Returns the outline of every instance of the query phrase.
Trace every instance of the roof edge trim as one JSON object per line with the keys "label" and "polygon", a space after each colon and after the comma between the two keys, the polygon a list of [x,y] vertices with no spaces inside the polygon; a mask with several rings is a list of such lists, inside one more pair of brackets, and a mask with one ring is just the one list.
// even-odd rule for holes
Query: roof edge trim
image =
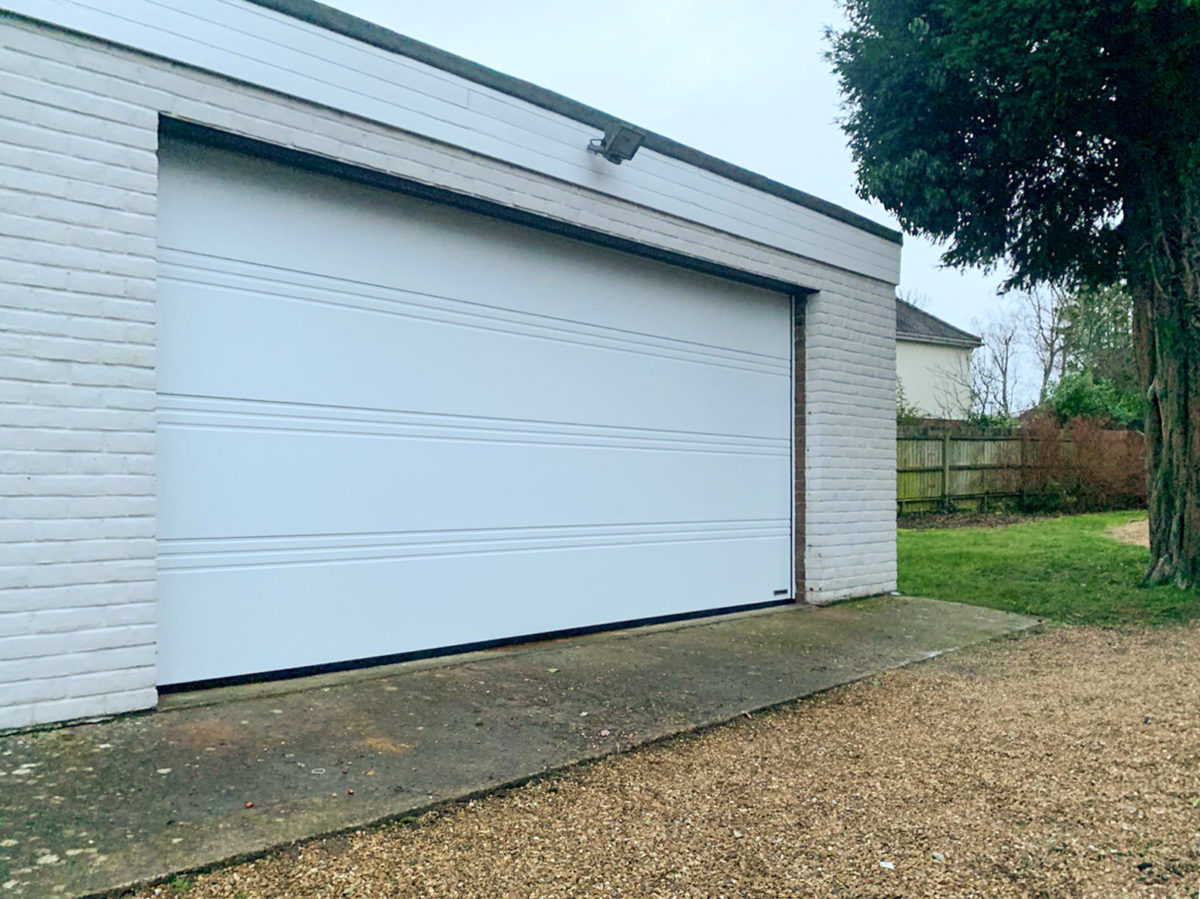
{"label": "roof edge trim", "polygon": [[[479,64],[314,0],[248,0],[253,4],[420,62],[601,130],[611,123],[624,120],[550,90]],[[896,244],[902,244],[902,233],[835,204],[730,163],[651,131],[646,131],[643,147],[804,207]]]}
{"label": "roof edge trim", "polygon": [[902,342],[945,346],[969,349],[979,348],[983,344],[980,338],[963,339],[916,334],[908,332],[897,331],[896,340]]}

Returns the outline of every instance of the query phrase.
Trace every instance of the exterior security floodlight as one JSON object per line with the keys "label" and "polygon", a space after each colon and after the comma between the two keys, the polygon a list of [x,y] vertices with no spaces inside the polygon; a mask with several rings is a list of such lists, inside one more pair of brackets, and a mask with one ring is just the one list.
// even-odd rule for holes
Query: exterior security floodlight
{"label": "exterior security floodlight", "polygon": [[607,127],[603,138],[596,138],[590,141],[587,149],[591,152],[598,154],[611,163],[618,165],[622,162],[633,158],[645,138],[645,134],[627,125],[620,123],[613,123]]}

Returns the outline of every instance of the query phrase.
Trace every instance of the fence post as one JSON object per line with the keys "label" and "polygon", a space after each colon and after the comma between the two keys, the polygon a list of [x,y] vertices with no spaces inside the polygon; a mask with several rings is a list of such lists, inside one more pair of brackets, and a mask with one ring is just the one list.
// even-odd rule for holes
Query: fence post
{"label": "fence post", "polygon": [[941,506],[944,511],[949,509],[950,501],[950,434],[947,430],[942,437],[942,467],[941,496]]}
{"label": "fence post", "polygon": [[1020,480],[1018,502],[1018,511],[1024,511],[1027,506],[1027,491],[1030,473],[1030,464],[1028,460],[1028,447],[1030,440],[1027,429],[1023,429],[1020,436]]}

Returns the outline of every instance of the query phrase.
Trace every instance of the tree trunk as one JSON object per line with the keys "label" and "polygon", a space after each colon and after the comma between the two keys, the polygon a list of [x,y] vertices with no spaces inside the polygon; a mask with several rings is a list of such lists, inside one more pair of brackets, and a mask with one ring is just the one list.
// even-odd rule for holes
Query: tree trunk
{"label": "tree trunk", "polygon": [[1149,497],[1151,560],[1144,579],[1147,585],[1172,583],[1182,588],[1200,586],[1200,180],[1187,165],[1176,168],[1160,159],[1142,159],[1137,172],[1136,197],[1130,197],[1125,210],[1129,280],[1134,299],[1134,333],[1139,366],[1146,392],[1147,410],[1145,427]]}

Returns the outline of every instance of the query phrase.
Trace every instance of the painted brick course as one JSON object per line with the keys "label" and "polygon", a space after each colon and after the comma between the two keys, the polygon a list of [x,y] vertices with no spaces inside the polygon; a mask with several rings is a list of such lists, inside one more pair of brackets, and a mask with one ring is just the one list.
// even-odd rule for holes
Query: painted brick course
{"label": "painted brick course", "polygon": [[896,578],[894,517],[895,469],[894,379],[895,335],[894,302],[889,312],[887,301],[894,295],[891,285],[843,276],[843,284],[810,297],[806,311],[806,496],[805,541],[806,599],[815,603],[894,590]]}
{"label": "painted brick course", "polygon": [[817,603],[894,588],[894,305],[891,285],[418,136],[23,19],[0,13],[0,249],[0,530],[0,729],[148,707],[155,703],[155,228],[158,125],[163,114],[417,181],[817,290],[804,304],[803,565],[806,598]]}

